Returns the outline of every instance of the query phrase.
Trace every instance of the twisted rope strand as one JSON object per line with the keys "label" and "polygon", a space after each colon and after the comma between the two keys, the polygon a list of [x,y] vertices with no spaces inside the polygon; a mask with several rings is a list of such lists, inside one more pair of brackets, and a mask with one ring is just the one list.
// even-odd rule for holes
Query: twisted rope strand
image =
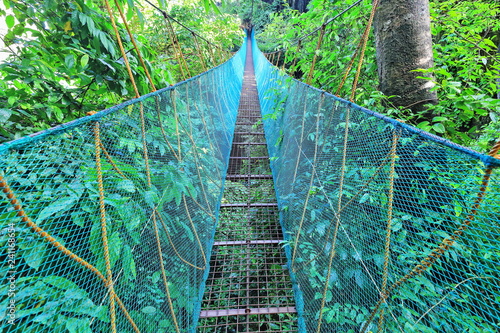
{"label": "twisted rope strand", "polygon": [[[113,280],[110,260],[108,243],[107,232],[107,227],[104,188],[100,153],[101,145],[99,123],[97,120],[94,124],[95,152],[95,158],[96,164],[98,185],[101,229],[101,234],[103,246],[107,278],[107,286],[111,295],[114,294]],[[116,318],[114,298],[110,296],[110,309],[111,329],[113,333],[116,333]]]}
{"label": "twisted rope strand", "polygon": [[[393,140],[391,150],[390,149],[391,161],[389,175],[388,207],[387,218],[386,236],[385,247],[385,251],[383,269],[382,295],[386,293],[387,285],[388,273],[388,269],[390,257],[390,253],[391,233],[393,210],[394,190],[395,168],[396,162],[396,150],[400,133],[397,134],[395,128],[393,135]],[[382,332],[384,317],[384,309],[382,309],[379,317],[378,326],[378,332]]]}

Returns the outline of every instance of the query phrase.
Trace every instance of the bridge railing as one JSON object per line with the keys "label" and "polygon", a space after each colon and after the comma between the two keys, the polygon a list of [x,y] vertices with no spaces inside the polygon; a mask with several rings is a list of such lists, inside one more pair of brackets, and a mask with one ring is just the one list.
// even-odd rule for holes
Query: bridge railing
{"label": "bridge railing", "polygon": [[194,331],[199,313],[224,181],[226,173],[242,83],[245,49],[245,42],[242,49],[227,62],[203,74],[178,84],[44,132],[8,143],[0,146],[0,238],[1,255],[0,332],[181,332]]}
{"label": "bridge railing", "polygon": [[292,79],[270,64],[258,49],[254,48],[255,70],[284,235],[289,267],[294,283],[301,328],[304,332],[497,332],[500,324],[500,278],[498,273],[500,258],[500,160],[475,152],[363,108]]}

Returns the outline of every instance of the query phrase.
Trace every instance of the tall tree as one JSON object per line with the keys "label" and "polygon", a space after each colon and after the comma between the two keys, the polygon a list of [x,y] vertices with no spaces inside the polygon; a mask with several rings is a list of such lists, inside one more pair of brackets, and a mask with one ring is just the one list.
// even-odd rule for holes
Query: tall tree
{"label": "tall tree", "polygon": [[418,78],[424,76],[430,76],[430,74],[424,74],[415,70],[428,69],[433,66],[432,39],[430,27],[429,0],[381,0],[374,19],[374,25],[377,61],[380,84],[379,88],[385,95],[394,96],[391,100],[395,106],[407,107],[416,112],[425,111],[425,104],[432,103],[437,103],[437,94],[431,90],[433,83],[429,80]]}

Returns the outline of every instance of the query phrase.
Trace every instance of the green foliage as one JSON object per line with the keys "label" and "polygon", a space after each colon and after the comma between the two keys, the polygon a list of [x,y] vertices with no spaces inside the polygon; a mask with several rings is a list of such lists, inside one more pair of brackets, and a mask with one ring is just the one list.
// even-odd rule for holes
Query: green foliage
{"label": "green foliage", "polygon": [[[433,113],[432,121],[422,121],[422,115],[391,107],[391,96],[384,96],[377,91],[378,81],[376,63],[376,54],[372,34],[369,39],[355,99],[360,104],[456,142],[486,151],[498,136],[500,112],[500,103],[498,97],[500,89],[496,80],[499,76],[500,60],[498,49],[500,42],[500,5],[492,1],[437,1],[431,1],[431,13],[435,66],[429,72],[434,73],[439,105],[429,105],[428,111]],[[288,8],[270,15],[271,21],[257,37],[262,51],[267,52],[285,48],[288,52],[277,61],[280,66],[285,62],[285,69],[297,78],[306,81],[315,54],[317,59],[312,79],[312,85],[330,92],[336,92],[348,64],[355,52],[356,47],[366,23],[371,6],[371,2],[363,2],[350,10],[328,25],[321,48],[316,51],[319,32],[313,31],[355,1],[314,1],[310,3],[308,12],[300,14]],[[354,80],[351,73],[339,95],[347,99]],[[296,42],[301,36],[314,32],[302,42],[298,53]]]}
{"label": "green foliage", "polygon": [[[419,125],[424,128],[431,125],[435,132],[446,136],[456,142],[467,145],[471,145],[484,151],[491,146],[490,138],[487,134],[474,144],[480,133],[487,133],[490,128],[499,128],[498,119],[500,112],[500,101],[497,97],[500,89],[496,81],[500,74],[500,55],[498,51],[500,43],[500,4],[487,1],[435,1],[431,7],[431,15],[433,22],[432,31],[434,38],[435,66],[432,71],[436,78],[436,87],[440,100],[438,105],[430,106],[430,111],[439,118],[434,120],[434,124]],[[437,129],[435,124],[442,124]]]}
{"label": "green foliage", "polygon": [[[9,31],[3,39],[11,54],[0,66],[0,142],[10,140],[82,117],[88,112],[107,108],[134,96],[134,91],[129,79],[107,12],[93,1],[81,0],[66,2],[61,0],[43,1],[30,0],[22,2],[5,0],[6,11],[0,9]],[[177,59],[172,56],[175,52],[167,33],[163,16],[149,6],[137,6],[130,0],[126,13],[134,32],[136,41],[157,89],[182,80]],[[171,14],[213,43],[227,49],[232,49],[241,43],[241,33],[235,19],[227,15],[218,15],[207,13],[194,1],[187,1],[170,8]],[[151,91],[148,81],[123,25],[119,24],[120,33],[141,95]],[[203,71],[196,46],[191,34],[177,25],[176,31],[191,70],[189,76],[193,76]],[[199,40],[201,51],[209,59],[212,46]],[[209,68],[218,64],[224,59],[219,54],[207,64]]]}

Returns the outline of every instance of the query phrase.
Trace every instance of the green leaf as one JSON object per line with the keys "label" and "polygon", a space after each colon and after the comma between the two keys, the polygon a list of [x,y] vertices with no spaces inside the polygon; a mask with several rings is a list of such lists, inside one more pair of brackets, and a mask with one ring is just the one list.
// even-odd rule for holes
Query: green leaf
{"label": "green leaf", "polygon": [[28,241],[20,244],[20,248],[24,249],[22,250],[22,256],[25,262],[32,268],[36,270],[40,267],[44,260],[45,255],[47,247],[46,243],[35,241]]}
{"label": "green leaf", "polygon": [[111,265],[113,267],[120,257],[120,253],[122,249],[122,239],[120,238],[120,234],[117,230],[115,233],[114,231],[108,241],[109,247],[109,253]]}
{"label": "green leaf", "polygon": [[142,309],[141,311],[146,314],[151,315],[156,313],[156,308],[152,306],[147,306],[143,308]]}
{"label": "green leaf", "polygon": [[18,97],[16,96],[9,96],[8,99],[8,104],[11,106],[15,104],[18,99]]}
{"label": "green leaf", "polygon": [[10,15],[8,15],[5,20],[7,26],[10,30],[15,24],[15,20],[14,16]]}
{"label": "green leaf", "polygon": [[43,278],[43,281],[48,284],[63,290],[74,289],[78,289],[78,286],[73,282],[65,278],[59,276],[55,276],[54,275]]}
{"label": "green leaf", "polygon": [[12,110],[4,108],[1,108],[0,111],[0,123],[4,123],[9,120],[9,119],[12,114]]}
{"label": "green leaf", "polygon": [[134,193],[136,190],[134,184],[131,180],[127,179],[123,179],[117,184],[117,188],[125,191],[130,193]]}
{"label": "green leaf", "polygon": [[370,198],[370,194],[369,193],[365,193],[361,198],[359,201],[360,205],[361,204],[365,202]]}
{"label": "green leaf", "polygon": [[86,54],[82,56],[80,60],[80,64],[83,68],[84,67],[88,64],[89,60],[89,56]]}
{"label": "green leaf", "polygon": [[68,318],[66,322],[66,329],[71,333],[91,333],[93,332],[90,327],[90,319],[86,318],[82,319],[76,318]]}
{"label": "green leaf", "polygon": [[63,197],[53,202],[48,206],[41,211],[37,219],[37,223],[41,222],[49,217],[62,211],[65,211],[72,207],[77,200],[79,198],[75,197]]}
{"label": "green leaf", "polygon": [[71,54],[70,54],[65,57],[65,63],[67,68],[70,69],[74,67],[75,60],[73,55]]}
{"label": "green leaf", "polygon": [[437,123],[432,126],[433,130],[437,132],[438,133],[445,133],[446,131],[444,125],[441,123]]}
{"label": "green leaf", "polygon": [[125,244],[123,251],[123,261],[122,266],[123,264],[124,272],[126,277],[131,280],[135,280],[136,276],[136,267],[132,252],[130,246],[126,245]]}

